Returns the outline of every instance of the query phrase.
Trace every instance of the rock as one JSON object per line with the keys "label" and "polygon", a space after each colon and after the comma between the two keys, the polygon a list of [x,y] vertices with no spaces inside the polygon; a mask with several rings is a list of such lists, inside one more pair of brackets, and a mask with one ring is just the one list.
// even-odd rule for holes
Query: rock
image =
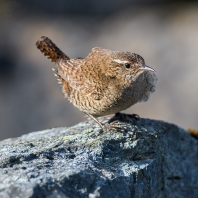
{"label": "rock", "polygon": [[[145,119],[136,120],[126,116],[116,123],[119,127],[111,130],[103,131],[92,121],[83,122],[68,128],[63,127],[50,129],[43,131],[30,133],[17,138],[9,139],[0,142],[0,197],[7,198],[11,197],[36,198],[46,197],[71,198],[85,197],[92,198],[100,197],[105,198],[127,198],[129,197],[142,198],[154,197],[159,198],[165,197],[178,198],[189,197],[194,198],[198,196],[198,141],[192,137],[188,132],[177,126],[160,121]],[[108,118],[103,118],[103,122],[107,122]]]}

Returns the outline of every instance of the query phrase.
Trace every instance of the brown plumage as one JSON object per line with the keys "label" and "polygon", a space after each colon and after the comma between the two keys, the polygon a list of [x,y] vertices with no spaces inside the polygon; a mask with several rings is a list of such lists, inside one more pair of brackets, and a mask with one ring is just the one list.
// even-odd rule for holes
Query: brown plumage
{"label": "brown plumage", "polygon": [[157,78],[153,69],[145,65],[144,59],[140,56],[134,53],[126,52],[118,52],[100,48],[93,48],[92,50],[85,59],[77,58],[71,59],[66,55],[48,38],[43,36],[36,44],[37,48],[56,65],[55,74],[58,78],[62,87],[62,91],[65,96],[72,104],[91,117],[101,126],[104,126],[99,122],[97,121],[95,117],[119,112],[128,108],[134,104],[141,101],[145,101],[149,98],[150,93],[154,91]]}
{"label": "brown plumage", "polygon": [[68,59],[69,61],[69,57],[68,57],[53,43],[48,37],[42,36],[41,39],[36,42],[36,45],[38,49],[40,49],[41,52],[48,58],[53,62],[57,62],[56,61],[62,58]]}

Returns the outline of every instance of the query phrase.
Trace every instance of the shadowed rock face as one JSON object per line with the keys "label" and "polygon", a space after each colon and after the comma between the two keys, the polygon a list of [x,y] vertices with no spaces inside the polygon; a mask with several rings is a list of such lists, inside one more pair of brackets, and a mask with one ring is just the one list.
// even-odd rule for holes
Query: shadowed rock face
{"label": "shadowed rock face", "polygon": [[[198,182],[197,178],[198,174],[198,141],[190,136],[188,132],[174,125],[160,121],[146,119],[134,120],[129,117],[126,117],[117,123],[120,127],[115,130],[103,131],[92,121],[83,122],[69,128],[56,128],[43,131],[30,133],[14,139],[8,139],[0,142],[0,197],[30,197],[34,198],[39,197],[87,197],[91,198],[98,197],[122,197],[126,198],[131,197],[182,197],[195,197],[198,193]],[[101,121],[108,122],[107,117]]]}

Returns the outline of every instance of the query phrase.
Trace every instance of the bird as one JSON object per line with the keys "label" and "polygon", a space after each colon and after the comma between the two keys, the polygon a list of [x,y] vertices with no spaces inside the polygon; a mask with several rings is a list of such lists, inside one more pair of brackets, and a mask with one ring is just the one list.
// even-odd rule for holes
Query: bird
{"label": "bird", "polygon": [[117,113],[130,107],[138,102],[147,101],[151,93],[155,91],[157,78],[155,70],[145,64],[144,59],[139,55],[135,53],[127,52],[113,51],[99,47],[94,47],[88,55],[84,58],[70,58],[63,52],[46,36],[42,36],[36,43],[37,48],[49,59],[55,64],[54,74],[57,78],[58,82],[61,86],[62,92],[67,99],[76,107],[81,111],[85,113],[103,128],[105,125],[98,120],[98,117],[107,115]]}

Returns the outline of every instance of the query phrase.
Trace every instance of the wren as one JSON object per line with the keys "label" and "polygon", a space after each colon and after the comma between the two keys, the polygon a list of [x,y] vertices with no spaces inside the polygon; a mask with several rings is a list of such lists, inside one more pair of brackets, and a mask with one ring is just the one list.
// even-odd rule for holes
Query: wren
{"label": "wren", "polygon": [[155,70],[147,66],[143,58],[139,55],[134,53],[114,51],[97,47],[93,48],[86,58],[77,58],[71,59],[56,46],[48,37],[43,36],[36,43],[37,48],[48,58],[55,63],[54,73],[58,80],[58,83],[61,85],[64,96],[75,106],[81,111],[88,115],[102,127],[105,126],[95,118],[97,117],[119,112],[128,108],[138,102],[147,101],[151,93],[155,91],[155,87],[157,79],[155,72]]}

